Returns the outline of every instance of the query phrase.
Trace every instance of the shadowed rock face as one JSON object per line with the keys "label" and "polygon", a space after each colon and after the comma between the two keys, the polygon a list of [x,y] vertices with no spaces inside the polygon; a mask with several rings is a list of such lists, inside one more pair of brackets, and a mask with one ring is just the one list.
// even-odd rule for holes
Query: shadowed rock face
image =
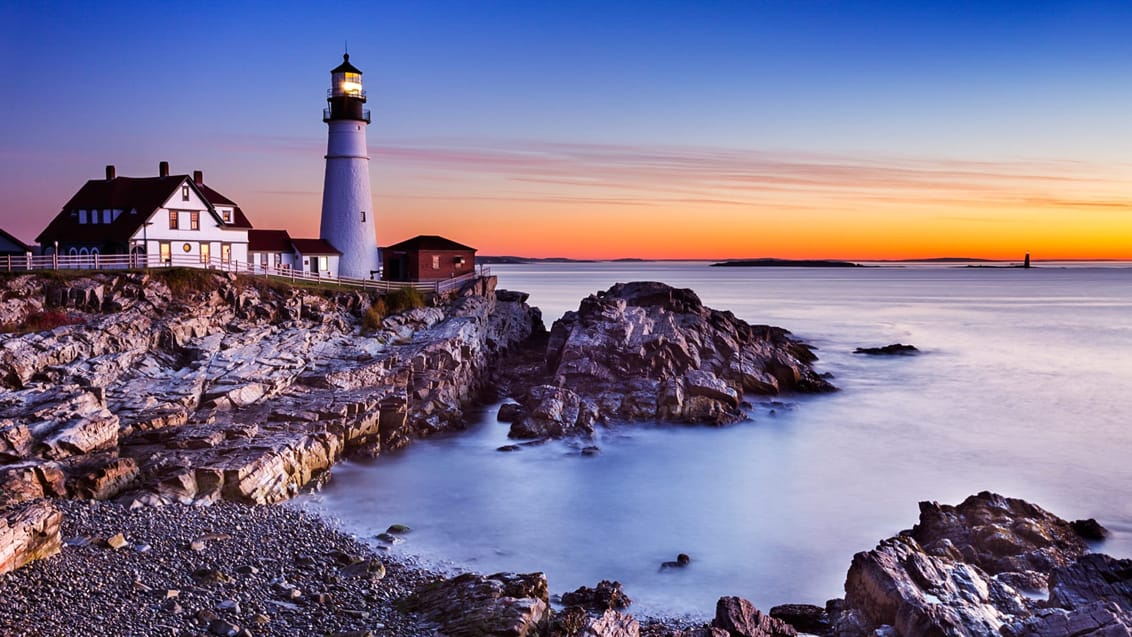
{"label": "shadowed rock face", "polygon": [[595,423],[610,420],[654,420],[721,425],[744,419],[740,403],[746,394],[775,394],[786,391],[817,392],[836,389],[811,368],[815,358],[810,347],[792,338],[787,330],[766,326],[752,326],[728,313],[705,307],[693,290],[679,289],[655,281],[618,284],[583,300],[579,308],[554,323],[546,346],[545,367],[540,377],[526,380],[531,387],[519,393],[523,408],[510,430],[516,439],[591,434]]}
{"label": "shadowed rock face", "polygon": [[487,386],[489,368],[502,353],[542,327],[537,309],[529,308],[518,294],[496,299],[493,279],[481,279],[440,304],[390,316],[373,333],[361,333],[359,318],[372,302],[368,294],[344,291],[323,295],[215,272],[100,274],[68,281],[28,275],[0,280],[0,324],[16,325],[46,311],[66,318],[54,329],[0,335],[0,505],[43,497],[126,498],[134,503],[210,502],[219,498],[258,503],[287,499],[349,451],[375,453],[407,444],[413,438],[463,426],[462,409]]}

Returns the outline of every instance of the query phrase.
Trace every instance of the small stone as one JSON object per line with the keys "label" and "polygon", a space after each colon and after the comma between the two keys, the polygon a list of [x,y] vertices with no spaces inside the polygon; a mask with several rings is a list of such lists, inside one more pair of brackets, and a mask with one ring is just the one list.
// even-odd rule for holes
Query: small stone
{"label": "small stone", "polygon": [[522,448],[518,445],[512,444],[507,444],[509,445],[504,445],[497,448],[497,451],[504,452],[511,452],[518,451]]}
{"label": "small stone", "polygon": [[121,548],[127,544],[127,541],[122,533],[118,533],[111,537],[106,540],[106,544],[108,547],[116,550]]}
{"label": "small stone", "polygon": [[209,625],[209,632],[213,635],[220,637],[235,637],[241,630],[239,626],[218,618]]}
{"label": "small stone", "polygon": [[203,540],[197,539],[190,542],[189,548],[194,551],[202,551],[206,548],[206,544]]}
{"label": "small stone", "polygon": [[236,573],[244,575],[253,575],[259,573],[259,569],[252,565],[242,565],[236,569]]}
{"label": "small stone", "polygon": [[251,617],[249,621],[253,624],[260,626],[268,624],[271,620],[269,616],[261,613],[257,613]]}
{"label": "small stone", "polygon": [[381,533],[375,536],[377,539],[388,544],[397,544],[403,542],[404,540],[389,533]]}
{"label": "small stone", "polygon": [[227,599],[220,602],[216,605],[216,610],[223,612],[230,612],[239,614],[241,609],[240,605],[237,600]]}
{"label": "small stone", "polygon": [[581,451],[582,456],[591,456],[596,455],[600,453],[600,448],[596,446],[585,446]]}
{"label": "small stone", "polygon": [[393,524],[387,528],[386,533],[393,534],[405,534],[411,532],[411,528],[405,525],[399,524]]}

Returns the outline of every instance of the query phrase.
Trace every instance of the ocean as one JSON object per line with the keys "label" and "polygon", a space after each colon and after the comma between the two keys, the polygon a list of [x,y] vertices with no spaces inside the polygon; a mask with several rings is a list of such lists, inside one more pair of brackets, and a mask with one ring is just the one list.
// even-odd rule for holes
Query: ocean
{"label": "ocean", "polygon": [[[852,555],[916,523],[921,499],[953,504],[983,489],[1029,500],[1067,519],[1095,517],[1113,533],[1095,550],[1132,558],[1132,270],[1132,263],[1040,264],[1031,270],[913,263],[864,268],[714,268],[705,263],[614,262],[492,266],[502,288],[527,291],[549,324],[585,296],[620,281],[653,280],[694,289],[708,306],[730,310],[750,323],[782,326],[817,348],[819,371],[831,373],[841,392],[810,396],[789,395],[757,400],[749,421],[723,428],[654,424],[623,425],[599,432],[599,455],[581,456],[577,441],[560,441],[503,454],[508,425],[496,422],[494,405],[473,413],[473,425],[464,433],[428,440],[370,461],[339,464],[325,489],[300,497],[298,503],[339,521],[346,530],[368,539],[395,522],[414,528],[392,551],[421,557],[431,565],[480,571],[545,571],[554,594],[607,579],[621,581],[637,615],[708,616],[721,595],[745,596],[763,610],[780,603],[819,603],[840,596]],[[911,357],[871,357],[852,353],[857,346],[913,344],[923,352]],[[688,568],[660,571],[658,566],[681,552],[692,556]]]}

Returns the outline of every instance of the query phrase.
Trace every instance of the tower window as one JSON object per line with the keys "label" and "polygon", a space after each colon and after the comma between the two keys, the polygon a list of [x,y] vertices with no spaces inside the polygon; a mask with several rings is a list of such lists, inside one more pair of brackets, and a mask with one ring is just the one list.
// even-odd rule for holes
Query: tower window
{"label": "tower window", "polygon": [[361,222],[363,222],[363,224],[366,220],[366,213],[363,209],[360,214],[361,218]]}
{"label": "tower window", "polygon": [[181,186],[181,191],[182,201],[189,201],[189,186],[186,184]]}

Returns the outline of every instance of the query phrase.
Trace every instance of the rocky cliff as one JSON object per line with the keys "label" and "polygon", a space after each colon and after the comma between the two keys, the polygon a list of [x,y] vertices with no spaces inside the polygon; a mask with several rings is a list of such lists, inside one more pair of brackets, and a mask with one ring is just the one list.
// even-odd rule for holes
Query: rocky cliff
{"label": "rocky cliff", "polygon": [[691,289],[677,289],[656,281],[619,284],[583,299],[577,312],[569,312],[553,324],[543,357],[536,366],[515,368],[520,372],[506,383],[521,405],[515,414],[510,434],[517,439],[591,434],[597,422],[646,420],[723,425],[745,419],[742,403],[746,394],[773,395],[783,392],[822,392],[836,389],[810,365],[817,359],[810,348],[782,328],[748,324],[728,312],[707,308]]}
{"label": "rocky cliff", "polygon": [[496,296],[494,278],[479,279],[451,297],[383,318],[368,332],[360,326],[374,299],[364,293],[293,288],[256,279],[201,271],[172,270],[70,278],[31,274],[0,280],[0,322],[10,331],[0,336],[0,497],[7,504],[47,497],[118,498],[137,503],[237,501],[263,503],[287,499],[350,450],[372,454],[407,444],[412,438],[463,426],[462,409],[484,389],[492,363],[542,325],[537,309],[529,308],[517,294]]}

